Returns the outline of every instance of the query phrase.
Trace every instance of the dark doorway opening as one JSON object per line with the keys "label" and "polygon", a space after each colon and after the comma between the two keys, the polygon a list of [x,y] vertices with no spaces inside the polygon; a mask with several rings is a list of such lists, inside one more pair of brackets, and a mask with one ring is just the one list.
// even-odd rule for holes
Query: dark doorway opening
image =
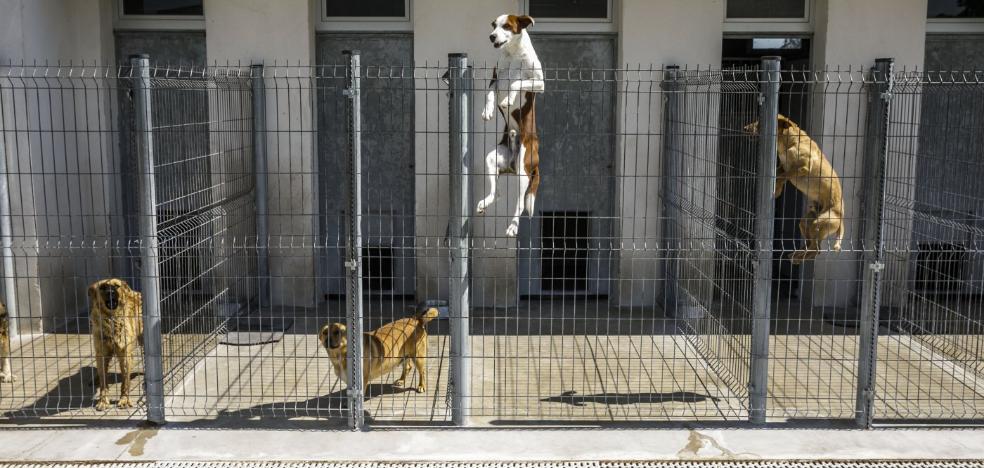
{"label": "dark doorway opening", "polygon": [[363,247],[362,251],[363,269],[363,273],[362,282],[364,291],[369,292],[388,292],[393,290],[394,279],[395,275],[394,266],[394,250],[390,247]]}
{"label": "dark doorway opening", "polygon": [[586,291],[588,283],[588,244],[591,231],[589,213],[578,211],[543,212],[541,224],[541,240],[542,244],[541,267],[542,278],[540,287],[546,291],[569,292]]}
{"label": "dark doorway opening", "polygon": [[[779,112],[797,122],[804,128],[810,129],[810,89],[803,79],[795,79],[797,71],[807,70],[810,66],[811,39],[802,37],[730,37],[723,40],[722,68],[726,70],[756,69],[760,67],[761,58],[767,56],[780,56],[783,73],[779,101]],[[805,199],[800,192],[788,185],[786,191],[776,200],[775,209],[773,272],[774,277],[773,292],[780,298],[794,298],[799,296],[801,285],[801,267],[789,261],[789,253],[805,245],[798,227],[798,222],[805,212]],[[751,205],[744,207],[735,207],[738,211],[754,212],[754,189],[751,178],[741,174],[739,161],[723,161],[722,170],[734,172],[720,175],[733,182],[722,181],[718,184],[730,185],[719,192],[739,203],[743,200]],[[739,128],[757,118],[757,109],[755,100],[745,99],[741,106],[749,106],[747,111],[722,113],[721,128],[728,129]],[[740,139],[724,138],[721,143],[722,157],[727,158],[729,154],[739,155],[741,151],[728,151],[729,145],[739,144]],[[725,74],[724,79],[749,80],[746,73]],[[729,121],[736,118],[745,122]]]}

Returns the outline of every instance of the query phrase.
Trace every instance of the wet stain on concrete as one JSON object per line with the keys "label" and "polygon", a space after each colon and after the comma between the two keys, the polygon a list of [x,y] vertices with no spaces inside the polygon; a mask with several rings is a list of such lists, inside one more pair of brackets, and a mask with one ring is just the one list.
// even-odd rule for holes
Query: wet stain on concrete
{"label": "wet stain on concrete", "polygon": [[687,444],[676,454],[682,459],[717,459],[730,460],[752,458],[757,458],[757,456],[750,453],[736,453],[728,449],[712,437],[698,432],[694,430],[690,430]]}
{"label": "wet stain on concrete", "polygon": [[159,430],[158,426],[148,423],[144,423],[134,430],[126,434],[115,442],[118,445],[129,445],[128,454],[132,456],[143,456],[147,441],[155,437]]}

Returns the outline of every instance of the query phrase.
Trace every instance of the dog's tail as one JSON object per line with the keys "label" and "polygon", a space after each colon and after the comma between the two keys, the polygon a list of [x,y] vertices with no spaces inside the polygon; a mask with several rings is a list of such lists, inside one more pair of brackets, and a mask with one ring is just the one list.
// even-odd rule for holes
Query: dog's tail
{"label": "dog's tail", "polygon": [[419,314],[418,318],[421,322],[425,324],[434,319],[438,317],[439,313],[438,309],[431,307],[426,310],[426,311]]}

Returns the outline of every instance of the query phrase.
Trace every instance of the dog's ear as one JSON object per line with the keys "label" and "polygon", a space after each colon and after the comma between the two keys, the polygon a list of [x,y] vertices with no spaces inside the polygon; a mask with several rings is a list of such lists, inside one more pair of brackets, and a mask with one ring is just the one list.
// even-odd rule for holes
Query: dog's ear
{"label": "dog's ear", "polygon": [[777,130],[785,130],[796,124],[794,124],[791,120],[785,116],[779,113],[777,123]]}
{"label": "dog's ear", "polygon": [[319,339],[320,342],[324,343],[324,342],[327,337],[332,326],[333,325],[327,324],[323,325],[320,330],[318,335]]}
{"label": "dog's ear", "polygon": [[521,15],[523,16],[518,16],[516,20],[519,30],[525,29],[535,24],[535,20],[531,17],[526,15]]}
{"label": "dog's ear", "polygon": [[99,286],[103,281],[96,281],[89,286],[88,290],[88,294],[91,304],[94,305],[97,303],[98,290]]}

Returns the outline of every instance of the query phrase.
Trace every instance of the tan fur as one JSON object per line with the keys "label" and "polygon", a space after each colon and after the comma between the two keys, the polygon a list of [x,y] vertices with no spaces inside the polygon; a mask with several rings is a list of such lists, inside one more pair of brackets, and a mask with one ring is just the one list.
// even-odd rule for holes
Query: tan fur
{"label": "tan fur", "polygon": [[[385,375],[398,365],[403,364],[401,377],[393,384],[399,388],[405,388],[407,378],[412,364],[417,370],[419,379],[416,391],[422,394],[426,389],[426,377],[427,337],[426,324],[438,316],[438,309],[430,308],[424,313],[392,322],[370,332],[363,334],[363,388],[365,389],[369,382]],[[346,326],[340,322],[323,325],[319,333],[319,341],[329,354],[330,360],[337,377],[348,384],[348,371]]]}
{"label": "tan fur", "polygon": [[[90,328],[95,352],[99,384],[99,393],[96,404],[96,409],[101,411],[109,408],[110,404],[108,393],[107,370],[111,360],[115,357],[119,363],[122,382],[120,392],[120,398],[117,403],[117,408],[128,408],[132,407],[129,397],[129,393],[133,360],[137,344],[143,345],[142,294],[131,289],[125,281],[115,278],[95,282],[88,289],[90,304]],[[114,310],[107,306],[103,291],[113,287],[117,290],[118,304]]]}
{"label": "tan fur", "polygon": [[11,368],[10,357],[11,351],[10,346],[9,323],[9,316],[5,305],[0,301],[0,383],[13,382],[17,379],[12,372]]}
{"label": "tan fur", "polygon": [[[786,182],[790,183],[808,198],[809,208],[799,224],[800,231],[806,241],[806,249],[794,251],[791,257],[792,263],[798,264],[816,257],[820,252],[820,243],[832,235],[837,235],[831,248],[836,251],[840,251],[845,229],[842,186],[838,175],[815,141],[793,121],[783,115],[779,115],[777,125],[777,150],[780,166],[776,179],[774,197],[778,198],[782,193]],[[758,122],[753,122],[744,128],[749,133],[758,133]]]}

